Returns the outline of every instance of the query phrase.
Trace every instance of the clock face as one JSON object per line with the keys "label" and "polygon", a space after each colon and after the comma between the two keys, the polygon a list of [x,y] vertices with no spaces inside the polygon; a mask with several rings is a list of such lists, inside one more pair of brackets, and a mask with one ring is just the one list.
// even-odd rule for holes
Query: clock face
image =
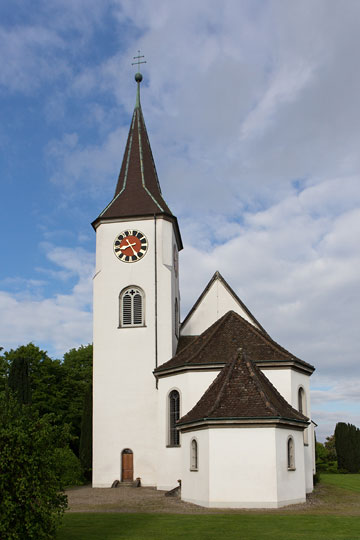
{"label": "clock face", "polygon": [[143,258],[146,253],[148,246],[148,241],[144,234],[137,230],[125,230],[119,234],[116,238],[114,242],[114,252],[117,258],[124,262],[132,263],[137,261]]}

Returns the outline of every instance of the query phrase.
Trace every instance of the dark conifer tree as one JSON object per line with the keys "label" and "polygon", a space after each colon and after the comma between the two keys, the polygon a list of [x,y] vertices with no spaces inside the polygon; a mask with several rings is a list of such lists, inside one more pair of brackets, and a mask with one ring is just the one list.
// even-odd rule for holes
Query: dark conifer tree
{"label": "dark conifer tree", "polygon": [[360,431],[355,425],[340,422],[336,425],[335,432],[335,444],[339,469],[345,470],[351,473],[357,473],[360,469]]}
{"label": "dark conifer tree", "polygon": [[79,455],[82,466],[84,470],[85,476],[89,479],[91,478],[92,458],[92,384],[90,383],[87,388],[85,393],[83,410],[81,422],[81,430],[79,451]]}
{"label": "dark conifer tree", "polygon": [[9,387],[17,398],[20,403],[25,404],[31,404],[31,394],[29,372],[29,365],[28,361],[25,357],[20,355],[21,356],[14,357],[10,366],[8,382],[9,383]]}

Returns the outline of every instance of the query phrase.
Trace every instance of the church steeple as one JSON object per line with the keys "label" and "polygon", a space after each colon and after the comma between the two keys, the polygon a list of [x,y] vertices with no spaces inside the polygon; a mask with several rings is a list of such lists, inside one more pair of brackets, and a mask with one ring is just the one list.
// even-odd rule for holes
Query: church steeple
{"label": "church steeple", "polygon": [[95,229],[100,222],[119,219],[161,215],[174,222],[174,226],[180,250],[182,247],[180,234],[176,218],[172,213],[162,196],[161,190],[141,107],[140,96],[140,84],[143,78],[141,73],[136,73],[137,90],[136,101],[122,164],[115,191],[114,198],[92,224]]}

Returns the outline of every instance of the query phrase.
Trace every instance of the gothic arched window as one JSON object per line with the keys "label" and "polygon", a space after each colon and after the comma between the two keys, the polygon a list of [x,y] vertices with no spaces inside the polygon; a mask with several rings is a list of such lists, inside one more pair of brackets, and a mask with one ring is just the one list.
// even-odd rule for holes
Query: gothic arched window
{"label": "gothic arched window", "polygon": [[190,453],[191,451],[190,460],[190,470],[193,471],[197,471],[198,469],[198,447],[197,440],[192,438],[191,442]]}
{"label": "gothic arched window", "polygon": [[[299,387],[298,394],[298,409],[303,415],[307,416],[307,408],[306,395],[304,390],[303,387]],[[308,428],[305,428],[303,435],[304,444],[308,446]]]}
{"label": "gothic arched window", "polygon": [[298,391],[298,409],[302,414],[306,415],[306,405],[305,392],[303,388],[301,386]]}
{"label": "gothic arched window", "polygon": [[169,405],[168,409],[169,413],[169,441],[168,439],[169,446],[179,446],[180,439],[179,432],[176,428],[176,423],[180,416],[180,396],[178,390],[172,390],[169,395]]}
{"label": "gothic arched window", "polygon": [[129,327],[144,326],[144,293],[140,288],[136,287],[129,287],[120,292],[120,327]]}
{"label": "gothic arched window", "polygon": [[287,443],[287,459],[288,469],[291,470],[295,470],[295,456],[294,441],[292,437],[289,437]]}

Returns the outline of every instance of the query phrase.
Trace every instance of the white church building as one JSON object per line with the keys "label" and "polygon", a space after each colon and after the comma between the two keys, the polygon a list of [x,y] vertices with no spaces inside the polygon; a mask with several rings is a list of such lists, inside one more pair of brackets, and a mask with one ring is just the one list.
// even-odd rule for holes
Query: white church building
{"label": "white church building", "polygon": [[136,103],[114,198],[92,224],[96,232],[96,269],[94,279],[93,458],[93,487],[110,487],[114,481],[130,482],[140,477],[142,486],[153,486],[161,490],[172,490],[181,481],[181,499],[206,507],[249,508],[273,508],[305,501],[306,494],[313,490],[314,458],[314,434],[310,416],[310,397],[309,380],[314,368],[282,347],[273,340],[220,274],[216,272],[184,320],[180,323],[180,303],[178,253],[183,247],[178,223],[162,196],[140,103],[140,84],[143,77],[138,72]]}

